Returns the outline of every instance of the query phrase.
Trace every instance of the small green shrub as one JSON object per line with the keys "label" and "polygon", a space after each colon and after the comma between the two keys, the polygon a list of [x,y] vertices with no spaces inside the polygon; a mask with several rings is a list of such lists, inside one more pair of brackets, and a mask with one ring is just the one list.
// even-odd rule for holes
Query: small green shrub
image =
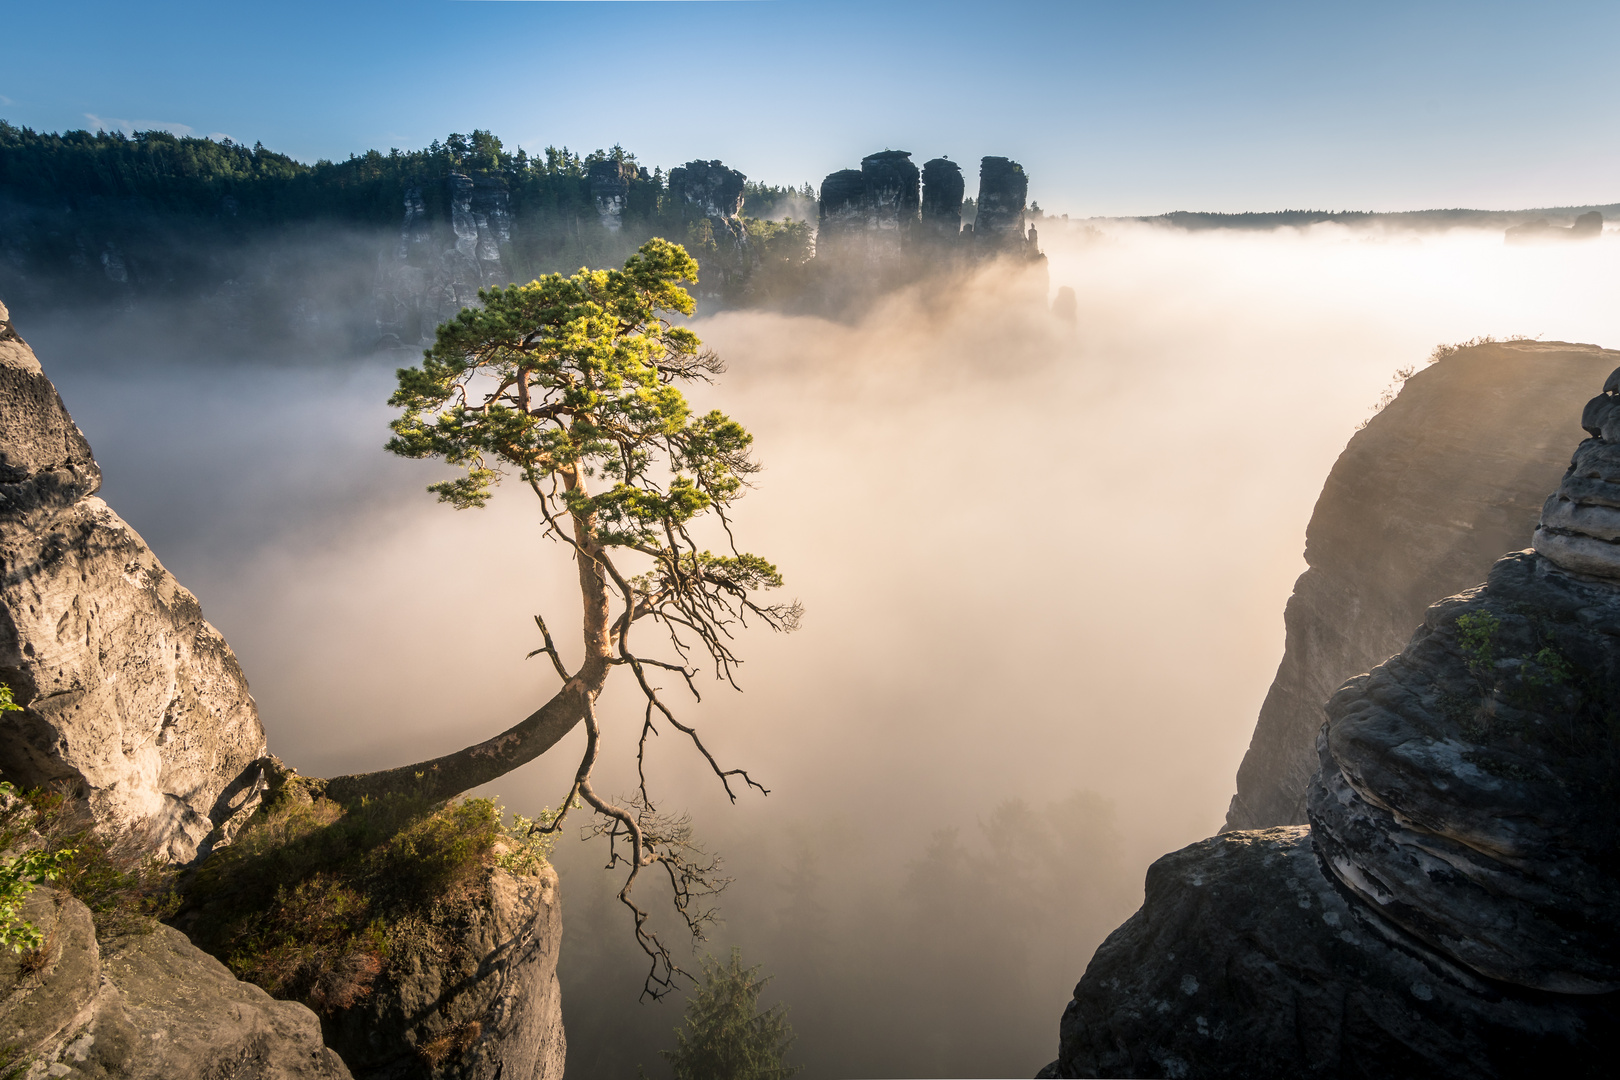
{"label": "small green shrub", "polygon": [[393,796],[345,807],[296,782],[272,796],[229,846],[214,851],[187,888],[191,936],[241,977],[280,998],[300,1000],[329,1015],[366,997],[401,942],[430,935],[444,912],[467,900],[488,866],[499,865],[514,872],[533,873],[545,862],[550,837],[527,837],[528,819],[519,817],[511,830],[503,828],[501,809],[490,799],[467,799],[442,806],[409,797]]}
{"label": "small green shrub", "polygon": [[57,885],[89,907],[100,941],[126,933],[148,933],[177,910],[176,870],[156,852],[141,830],[115,832],[97,826],[87,807],[58,788],[28,790],[21,797],[32,812],[32,827],[41,836],[43,852],[60,857]]}
{"label": "small green shrub", "polygon": [[0,947],[9,946],[15,954],[37,949],[43,944],[43,936],[39,928],[21,917],[24,905],[36,885],[56,879],[62,873],[62,866],[75,855],[72,851],[48,852],[33,850],[5,860],[0,866]]}
{"label": "small green shrub", "polygon": [[1494,661],[1497,635],[1500,629],[1500,621],[1490,611],[1480,610],[1467,613],[1458,617],[1455,624],[1458,632],[1459,648],[1472,668],[1489,668]]}

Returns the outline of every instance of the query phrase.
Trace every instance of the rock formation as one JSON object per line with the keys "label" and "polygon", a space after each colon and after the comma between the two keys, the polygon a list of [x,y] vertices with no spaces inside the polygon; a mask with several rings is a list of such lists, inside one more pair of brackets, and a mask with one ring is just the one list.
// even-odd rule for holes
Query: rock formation
{"label": "rock formation", "polygon": [[847,264],[862,262],[870,269],[894,268],[910,257],[939,258],[942,244],[962,245],[978,257],[1020,256],[1033,260],[1042,259],[1032,231],[1026,232],[1024,210],[1028,179],[1021,166],[1004,157],[986,157],[982,160],[977,231],[962,229],[961,214],[964,186],[959,166],[945,158],[929,160],[920,175],[906,151],[886,151],[863,158],[861,169],[830,173],[822,183],[817,259],[831,258]]}
{"label": "rock formation", "polygon": [[608,158],[592,163],[587,171],[591,196],[603,228],[615,234],[622,226],[621,219],[627,204],[630,184],[636,177],[635,167],[628,162]]}
{"label": "rock formation", "polygon": [[1464,348],[1411,377],[1395,400],[1353,436],[1329,475],[1307,529],[1305,556],[1309,567],[1298,580],[1285,612],[1286,649],[1240,769],[1226,828],[1246,829],[1306,822],[1306,787],[1317,766],[1315,735],[1324,718],[1322,705],[1340,684],[1398,652],[1432,600],[1478,584],[1501,552],[1528,545],[1542,500],[1568,462],[1564,446],[1579,430],[1568,406],[1620,361],[1620,354],[1588,345],[1523,341]]}
{"label": "rock formation", "polygon": [[1020,165],[1004,157],[984,157],[981,163],[980,184],[974,233],[976,245],[981,249],[995,252],[1020,251],[1027,240],[1025,210],[1029,179]]}
{"label": "rock formation", "polygon": [[1145,906],[1099,948],[1064,1015],[1054,1076],[1190,1076],[1411,1075],[1471,1077],[1610,1074],[1620,1045],[1620,742],[1620,461],[1620,371],[1582,417],[1590,433],[1540,517],[1533,550],[1509,554],[1494,564],[1484,585],[1434,604],[1404,651],[1334,693],[1316,743],[1319,766],[1307,797],[1310,827],[1226,833],[1164,857],[1150,870]]}
{"label": "rock formation", "polygon": [[556,970],[562,935],[556,871],[547,865],[534,875],[519,875],[491,868],[452,919],[453,931],[425,933],[391,955],[383,978],[370,997],[326,1022],[327,1040],[361,1080],[512,1080],[561,1080],[567,1053]]}
{"label": "rock formation", "polygon": [[1513,245],[1594,239],[1601,236],[1604,221],[1601,211],[1592,210],[1577,216],[1571,226],[1556,226],[1543,218],[1508,228],[1505,233],[1505,242]]}
{"label": "rock formation", "polygon": [[221,963],[195,947],[177,930],[161,925],[99,943],[89,910],[73,896],[42,886],[31,895],[22,914],[43,932],[46,943],[39,956],[0,951],[0,1026],[7,1044],[3,1066],[26,1066],[26,1078],[165,1080],[347,1080],[352,1076],[337,1055],[323,1044],[316,1015],[297,1003],[277,1001],[256,986],[237,981]]}
{"label": "rock formation", "polygon": [[411,345],[430,343],[435,327],[467,306],[476,303],[479,288],[507,285],[511,279],[508,254],[512,239],[509,194],[500,180],[452,173],[447,180],[451,235],[446,238],[432,228],[421,187],[406,188],[403,198],[403,217],[397,243],[391,252],[379,254],[376,289],[378,339],[386,344]]}
{"label": "rock formation", "polygon": [[962,232],[962,209],[965,187],[960,166],[946,158],[936,158],[925,163],[922,170],[921,235],[926,242],[939,242],[954,243]]}
{"label": "rock formation", "polygon": [[[86,808],[96,827],[180,863],[229,843],[266,794],[296,775],[267,754],[263,729],[239,666],[224,640],[201,616],[196,600],[168,574],[137,534],[94,494],[101,476],[88,444],[0,305],[0,680],[13,688],[21,711],[0,714],[0,777],[22,788],[58,785]],[[351,1076],[341,1059],[322,1044],[322,1024],[305,1005],[273,1000],[220,965],[169,925],[98,941],[86,906],[66,893],[40,887],[24,915],[45,932],[46,946],[24,970],[15,954],[0,949],[0,1075],[5,1074],[7,1047],[35,1064],[28,1076],[254,1078],[255,1080]],[[354,1076],[391,1080],[531,1080],[562,1076],[564,1041],[555,961],[561,938],[556,874],[547,865],[532,873],[479,864],[473,878],[431,898],[434,917],[392,929],[397,947],[372,994],[326,1019],[326,1041],[354,1067]]]}
{"label": "rock formation", "polygon": [[817,241],[817,257],[846,258],[853,254],[861,256],[867,217],[863,203],[865,182],[862,171],[846,169],[829,174],[821,184]]}
{"label": "rock formation", "polygon": [[741,217],[747,176],[716,161],[692,161],[671,170],[668,180],[670,197],[678,207],[686,244],[702,266],[701,280],[694,291],[703,299],[736,298],[755,267],[746,226]]}
{"label": "rock formation", "polygon": [[87,444],[36,359],[0,305],[0,679],[12,687],[24,711],[0,714],[0,772],[23,786],[69,783],[102,823],[145,830],[154,846],[179,862],[191,859],[208,837],[252,805],[266,740],[244,676],[226,641],[203,618],[196,599],[169,574],[138,535],[97,497],[101,476]]}

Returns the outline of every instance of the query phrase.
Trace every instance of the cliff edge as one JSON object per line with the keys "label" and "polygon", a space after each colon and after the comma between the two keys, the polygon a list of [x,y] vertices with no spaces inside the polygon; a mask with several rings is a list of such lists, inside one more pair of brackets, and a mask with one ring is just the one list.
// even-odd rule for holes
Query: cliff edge
{"label": "cliff edge", "polygon": [[1567,446],[1580,432],[1568,402],[1581,400],[1620,360],[1620,353],[1590,345],[1519,340],[1461,348],[1407,380],[1398,397],[1354,435],[1329,474],[1306,531],[1306,569],[1286,606],[1286,649],[1239,770],[1225,828],[1231,830],[1306,823],[1306,788],[1317,766],[1315,736],[1324,719],[1323,703],[1346,679],[1364,673],[1400,650],[1432,600],[1481,583],[1500,552],[1527,546],[1543,499],[1567,464]]}
{"label": "cliff edge", "polygon": [[1149,871],[1145,906],[1100,946],[1063,1015],[1059,1057],[1046,1076],[1608,1076],[1620,1048],[1620,684],[1620,370],[1581,416],[1589,433],[1541,513],[1532,548],[1498,559],[1483,585],[1434,604],[1402,652],[1344,685],[1328,702],[1307,799],[1310,827],[1228,832],[1162,858]]}
{"label": "cliff edge", "polygon": [[39,363],[0,305],[0,680],[10,685],[24,711],[0,715],[0,771],[23,787],[68,782],[103,823],[142,830],[171,860],[188,862],[215,830],[247,806],[255,788],[256,762],[267,752],[264,732],[240,666],[224,639],[203,617],[196,599],[169,574],[136,532],[96,496],[101,470]]}

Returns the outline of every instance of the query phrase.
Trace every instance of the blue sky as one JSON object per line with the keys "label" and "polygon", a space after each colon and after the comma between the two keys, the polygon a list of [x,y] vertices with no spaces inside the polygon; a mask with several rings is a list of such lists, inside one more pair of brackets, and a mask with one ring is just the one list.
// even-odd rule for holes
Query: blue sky
{"label": "blue sky", "polygon": [[987,153],[1020,159],[1032,175],[1032,196],[1050,211],[1086,215],[1197,209],[1515,207],[1620,201],[1619,81],[1611,73],[1620,37],[1620,6],[1612,3],[915,3],[736,0],[729,2],[490,2],[72,3],[5,3],[0,8],[9,44],[0,77],[0,117],[39,129],[170,125],[257,142],[306,160],[392,146],[419,147],[448,132],[482,127],[532,151],[551,143],[586,150],[619,142],[649,165],[717,157],[760,180],[798,185],[887,147],[970,162]]}

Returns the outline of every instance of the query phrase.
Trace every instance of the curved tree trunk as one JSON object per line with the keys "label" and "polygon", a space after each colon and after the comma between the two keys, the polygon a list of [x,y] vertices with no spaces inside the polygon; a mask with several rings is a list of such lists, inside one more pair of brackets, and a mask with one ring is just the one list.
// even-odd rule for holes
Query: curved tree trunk
{"label": "curved tree trunk", "polygon": [[490,739],[439,758],[376,772],[335,777],[326,782],[325,796],[344,804],[391,794],[404,794],[436,801],[448,799],[501,776],[541,755],[585,718],[587,706],[600,692],[610,671],[609,606],[610,598],[606,568],[594,558],[602,552],[594,537],[595,521],[575,519],[573,523],[577,547],[576,559],[584,604],[583,621],[585,660],[579,669],[547,703],[512,728]]}
{"label": "curved tree trunk", "polygon": [[491,739],[435,759],[382,771],[331,778],[325,786],[326,797],[342,803],[355,803],[363,797],[377,798],[389,794],[407,794],[436,801],[450,798],[495,779],[541,755],[577,725],[586,715],[587,694],[593,700],[603,685],[608,668],[605,659],[587,663],[552,699],[518,724]]}

